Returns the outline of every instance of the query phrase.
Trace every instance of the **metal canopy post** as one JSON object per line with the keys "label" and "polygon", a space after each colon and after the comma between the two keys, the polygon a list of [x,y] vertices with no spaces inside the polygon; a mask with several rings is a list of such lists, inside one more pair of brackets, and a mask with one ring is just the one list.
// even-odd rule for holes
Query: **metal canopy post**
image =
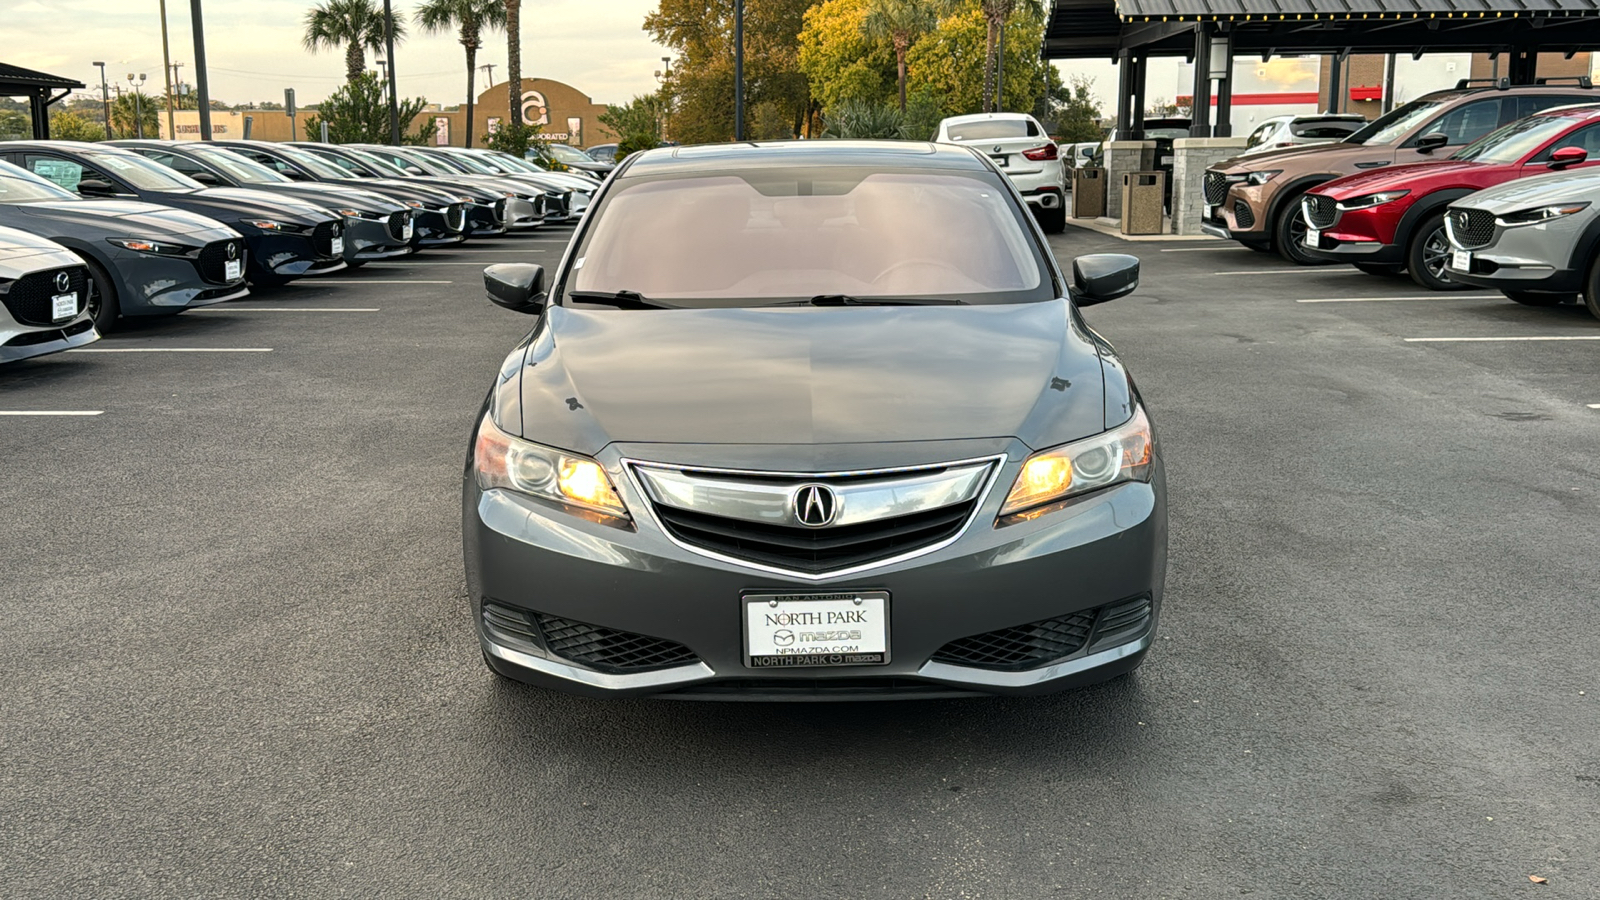
{"label": "metal canopy post", "polygon": [[1212,71],[1220,73],[1221,77],[1217,80],[1215,122],[1212,131],[1214,137],[1232,137],[1231,112],[1233,85],[1233,36],[1231,31],[1226,31],[1213,40],[1210,53]]}
{"label": "metal canopy post", "polygon": [[1511,85],[1531,85],[1536,83],[1538,55],[1536,51],[1525,46],[1520,46],[1511,51],[1509,65],[1509,77]]}
{"label": "metal canopy post", "polygon": [[1327,113],[1338,113],[1342,111],[1342,106],[1340,102],[1342,89],[1342,53],[1336,51],[1332,56],[1330,61],[1328,86],[1329,88]]}
{"label": "metal canopy post", "polygon": [[1132,80],[1133,84],[1132,117],[1127,140],[1145,140],[1144,127],[1147,91],[1148,57],[1142,53],[1133,58]]}
{"label": "metal canopy post", "polygon": [[1193,89],[1192,94],[1190,135],[1196,137],[1212,137],[1211,117],[1211,28],[1202,22],[1196,26],[1194,35]]}
{"label": "metal canopy post", "polygon": [[1132,128],[1133,120],[1132,108],[1133,100],[1133,63],[1130,51],[1121,50],[1117,59],[1118,73],[1118,95],[1115,130],[1119,137],[1126,136]]}

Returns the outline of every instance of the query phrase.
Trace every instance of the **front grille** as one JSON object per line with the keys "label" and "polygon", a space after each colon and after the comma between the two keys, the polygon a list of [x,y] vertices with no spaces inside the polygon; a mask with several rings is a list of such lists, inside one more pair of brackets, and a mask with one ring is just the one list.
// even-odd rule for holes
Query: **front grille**
{"label": "front grille", "polygon": [[1307,217],[1307,221],[1310,226],[1317,229],[1327,228],[1335,224],[1338,217],[1337,203],[1333,198],[1325,195],[1309,194],[1304,197],[1304,206]]}
{"label": "front grille", "polygon": [[735,559],[809,573],[821,573],[874,563],[936,544],[958,534],[979,501],[975,499],[942,508],[851,525],[817,529],[757,523],[656,505],[655,512],[668,533],[683,543]]}
{"label": "front grille", "polygon": [[[242,266],[245,256],[245,247],[241,241],[218,241],[205,245],[200,251],[197,259],[200,275],[205,281],[216,284],[225,284],[230,281],[226,276],[226,265],[230,258],[241,262],[241,278],[243,277]],[[229,256],[229,247],[233,247],[233,257]]]}
{"label": "front grille", "polygon": [[459,203],[449,204],[446,210],[445,219],[446,229],[451,232],[458,233],[465,229],[466,215],[464,204]]}
{"label": "front grille", "polygon": [[1495,225],[1495,216],[1485,210],[1473,209],[1453,209],[1448,211],[1447,216],[1453,238],[1463,249],[1476,249],[1487,245],[1493,240]]}
{"label": "front grille", "polygon": [[1241,230],[1254,228],[1255,223],[1254,213],[1248,204],[1242,200],[1236,200],[1233,209],[1236,227]]}
{"label": "front grille", "polygon": [[409,212],[401,211],[389,215],[387,223],[387,230],[394,241],[401,242],[405,241],[405,228],[410,216]]}
{"label": "front grille", "polygon": [[1210,205],[1220,205],[1225,201],[1228,191],[1228,184],[1226,175],[1221,172],[1208,170],[1205,174],[1203,181],[1203,188],[1206,203]]}
{"label": "front grille", "polygon": [[333,256],[332,239],[340,234],[339,223],[335,221],[327,221],[317,225],[311,234],[317,254],[324,257]]}
{"label": "front grille", "polygon": [[598,671],[634,673],[695,664],[700,659],[694,652],[677,642],[579,622],[547,614],[529,612],[485,601],[481,610],[485,629],[496,642],[513,647],[530,647]]}
{"label": "front grille", "polygon": [[506,218],[507,199],[501,198],[494,203],[493,210],[494,218],[497,223],[503,223]]}
{"label": "front grille", "polygon": [[934,653],[932,661],[954,665],[1003,671],[1028,670],[1065,659],[1079,653],[1119,645],[1134,639],[1148,627],[1152,609],[1149,596],[1140,597],[1061,617],[996,630],[951,641]]}
{"label": "front grille", "polygon": [[[88,275],[84,266],[70,266],[26,274],[15,280],[8,293],[0,296],[11,316],[20,324],[31,326],[52,326],[60,322],[53,317],[53,297],[63,293],[75,292],[77,296],[77,309],[80,313],[87,301]],[[56,286],[57,275],[62,272],[68,273],[68,285],[65,292]]]}

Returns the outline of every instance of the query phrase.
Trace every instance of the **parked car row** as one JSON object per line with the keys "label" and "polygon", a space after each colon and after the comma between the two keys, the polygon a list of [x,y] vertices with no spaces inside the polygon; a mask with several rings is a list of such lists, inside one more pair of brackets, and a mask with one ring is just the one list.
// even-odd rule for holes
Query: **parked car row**
{"label": "parked car row", "polygon": [[1474,86],[1464,82],[1399,107],[1338,143],[1237,157],[1207,170],[1203,230],[1302,264],[1349,263],[1372,275],[1407,275],[1418,284],[1437,291],[1490,286],[1527,305],[1553,305],[1583,297],[1600,318],[1600,222],[1590,210],[1600,173],[1587,171],[1600,161],[1600,100],[1585,77],[1572,86]]}
{"label": "parked car row", "polygon": [[59,141],[0,141],[0,363],[78,347],[115,327],[119,317],[164,315],[244,297],[252,291],[470,240],[571,222],[583,212],[601,182],[591,174],[550,172],[513,155],[478,149],[361,146],[245,141],[183,142],[133,140],[98,143]]}

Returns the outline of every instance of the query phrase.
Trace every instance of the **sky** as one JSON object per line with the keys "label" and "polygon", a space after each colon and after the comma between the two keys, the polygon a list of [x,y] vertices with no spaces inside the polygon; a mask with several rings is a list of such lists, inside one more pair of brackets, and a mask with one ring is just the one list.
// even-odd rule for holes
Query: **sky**
{"label": "sky", "polygon": [[[162,61],[159,0],[0,0],[0,57],[7,63],[76,79],[93,86],[98,97],[99,71],[91,62],[105,61],[107,78],[125,84],[128,73],[146,73],[145,91],[161,91]],[[669,53],[641,29],[645,15],[656,7],[656,0],[522,0],[522,64],[525,77],[546,77],[569,84],[601,103],[621,103],[656,89],[654,74]],[[211,97],[230,103],[282,101],[284,88],[295,87],[298,104],[315,103],[344,81],[343,52],[310,53],[302,48],[303,18],[313,0],[204,0],[203,7]],[[465,101],[465,53],[453,36],[423,36],[414,32],[397,50],[399,94],[450,105]],[[189,0],[166,0],[172,61],[184,63],[179,76],[192,84],[193,44]],[[505,80],[505,40],[502,34],[487,35],[477,64],[493,63],[496,82]],[[411,11],[417,0],[394,0],[395,11]],[[475,89],[479,92],[488,84],[479,70]]]}

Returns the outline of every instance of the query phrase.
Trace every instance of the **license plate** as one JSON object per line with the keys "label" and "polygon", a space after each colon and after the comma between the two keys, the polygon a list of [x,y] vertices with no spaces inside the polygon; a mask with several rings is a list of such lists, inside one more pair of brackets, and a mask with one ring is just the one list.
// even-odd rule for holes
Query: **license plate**
{"label": "license plate", "polygon": [[824,594],[755,594],[743,596],[746,667],[760,669],[806,667],[881,665],[889,663],[888,638],[889,595],[885,592],[848,592]]}
{"label": "license plate", "polygon": [[343,242],[342,237],[333,237],[331,244],[331,255],[342,255],[343,249]]}
{"label": "license plate", "polygon": [[1207,219],[1215,219],[1219,217],[1219,205],[1207,205],[1205,214]]}
{"label": "license plate", "polygon": [[1305,246],[1312,248],[1316,248],[1320,246],[1321,232],[1316,229],[1308,229],[1306,233],[1304,242]]}
{"label": "license plate", "polygon": [[991,158],[997,167],[1009,167],[1008,157],[1002,156],[992,156]]}
{"label": "license plate", "polygon": [[1472,255],[1471,251],[1453,250],[1451,254],[1450,263],[1450,269],[1462,272],[1470,272]]}
{"label": "license plate", "polygon": [[412,238],[414,225],[412,221],[408,219],[403,226],[403,240],[408,241]]}
{"label": "license plate", "polygon": [[59,320],[70,318],[76,315],[78,311],[78,296],[76,292],[71,292],[66,294],[56,295],[52,297],[52,315],[54,319]]}
{"label": "license plate", "polygon": [[242,277],[242,261],[238,260],[230,260],[225,262],[225,280],[230,281],[236,280]]}
{"label": "license plate", "polygon": [[1173,166],[1174,156],[1164,156],[1160,158],[1159,166]]}

